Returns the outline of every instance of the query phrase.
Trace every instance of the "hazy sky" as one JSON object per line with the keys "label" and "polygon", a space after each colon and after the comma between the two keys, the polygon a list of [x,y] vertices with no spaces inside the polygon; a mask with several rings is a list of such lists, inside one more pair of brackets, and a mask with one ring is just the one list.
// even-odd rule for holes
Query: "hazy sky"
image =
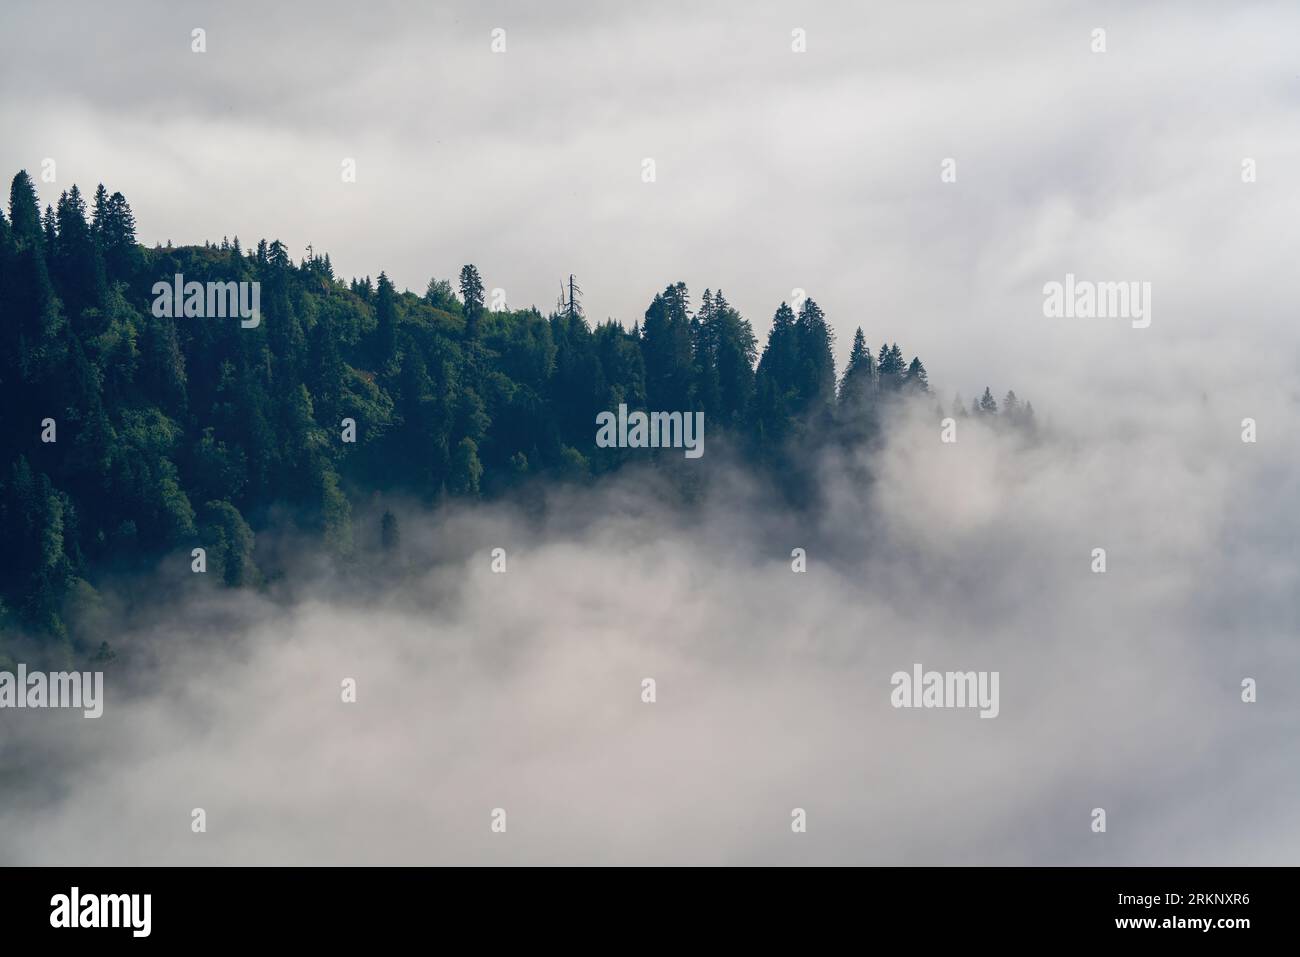
{"label": "hazy sky", "polygon": [[[37,169],[45,156],[57,159],[58,183],[39,185],[45,202],[73,182],[122,190],[133,204],[143,242],[280,237],[299,258],[308,244],[329,252],[340,275],[389,273],[400,286],[422,291],[430,276],[451,277],[469,260],[515,305],[553,306],[563,276],[576,272],[592,319],[639,320],[653,292],[681,278],[695,294],[721,286],[763,336],[776,305],[802,287],[823,305],[838,333],[841,365],[856,326],[922,356],[946,396],[992,384],[996,393],[1117,388],[1141,378],[1179,389],[1214,365],[1188,353],[1220,349],[1219,364],[1271,374],[1296,363],[1294,252],[1300,238],[1300,79],[1294,54],[1300,11],[1293,3],[729,3],[584,4],[572,3],[8,3],[0,17],[0,170]],[[1084,278],[1153,282],[1153,326],[1043,319],[1041,285],[1070,271]],[[356,158],[357,183],[341,183],[342,158]],[[957,183],[940,182],[940,161],[957,160]],[[207,53],[190,52],[192,28],[206,29]],[[1258,182],[1240,182],[1244,157],[1258,162]],[[1093,28],[1107,30],[1107,53],[1091,53]],[[792,53],[792,29],[807,30],[807,53]],[[490,52],[493,28],[506,29],[506,53]],[[657,182],[641,182],[643,158],[656,160]]]}

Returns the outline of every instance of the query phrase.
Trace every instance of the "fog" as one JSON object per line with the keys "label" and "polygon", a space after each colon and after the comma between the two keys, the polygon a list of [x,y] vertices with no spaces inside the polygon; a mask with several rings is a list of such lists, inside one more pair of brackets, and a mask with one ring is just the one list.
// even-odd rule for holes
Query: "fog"
{"label": "fog", "polygon": [[[311,541],[268,531],[258,544],[288,570],[265,590],[224,591],[176,557],[151,580],[105,582],[103,632],[114,648],[102,719],[49,710],[0,712],[0,864],[730,863],[849,864],[1300,864],[1300,561],[1297,223],[1296,6],[1280,2],[1039,5],[735,3],[619,6],[494,4],[51,5],[7,4],[0,39],[0,170],[31,170],[45,205],[75,182],[125,192],[144,244],[281,237],[298,260],[309,242],[345,277],[387,274],[415,291],[473,261],[513,308],[551,305],[561,277],[577,273],[589,319],[639,320],[657,288],[682,279],[696,295],[721,285],[763,341],[775,306],[802,288],[827,311],[841,371],[855,327],[921,356],[945,408],[989,386],[1032,400],[1044,428],[1037,444],[965,417],[947,444],[932,402],[910,407],[877,447],[827,453],[814,463],[816,504],[777,497],[710,432],[698,463],[670,450],[673,472],[708,471],[700,500],[683,505],[660,470],[632,467],[591,487],[553,486],[505,501],[437,510],[381,499],[356,510],[360,537],[374,538],[384,507],[399,515],[399,556],[332,565]],[[891,675],[919,664],[937,671],[998,671],[1000,713],[891,707]],[[1046,318],[1042,288],[1070,273],[1088,281],[1152,283],[1151,320]],[[509,52],[491,53],[492,29],[508,30]],[[1244,418],[1257,420],[1258,442],[1241,442]],[[807,30],[807,53],[792,52],[792,29]],[[1258,701],[1242,702],[1242,679],[1258,681]],[[793,808],[807,811],[807,833],[791,831]],[[207,52],[192,53],[193,29],[206,29]],[[1093,549],[1106,548],[1107,572],[1093,573]]]}
{"label": "fog", "polygon": [[[1058,421],[1037,444],[970,418],[957,420],[957,442],[944,444],[933,405],[917,402],[888,431],[883,447],[823,458],[817,508],[778,506],[749,472],[715,461],[702,499],[680,505],[654,470],[633,467],[590,488],[551,487],[544,511],[492,504],[427,512],[388,502],[400,514],[401,551],[390,563],[331,567],[305,542],[293,573],[264,593],[182,588],[121,623],[101,720],[66,711],[8,711],[0,728],[9,771],[0,818],[0,860],[8,864],[774,863],[805,864],[1296,864],[1300,845],[1297,762],[1297,450],[1273,420],[1255,445],[1240,442],[1240,422],[1220,421],[1186,401],[1151,415],[1152,425]],[[890,676],[919,662],[927,669],[1000,672],[1000,715],[984,721],[975,710],[892,708]],[[1258,702],[1241,701],[1242,678],[1258,680]],[[1092,572],[1092,548],[1107,549],[1107,572]],[[807,811],[807,833],[791,831],[792,809]],[[191,810],[205,809],[207,832],[191,832]],[[806,549],[807,572],[792,571],[791,549]],[[506,572],[492,572],[492,548],[506,549]],[[1106,833],[1090,830],[1096,807],[1107,810]],[[356,680],[356,702],[342,702],[342,679]],[[505,833],[490,830],[494,808],[507,812]],[[656,702],[641,701],[645,677],[656,679]]]}

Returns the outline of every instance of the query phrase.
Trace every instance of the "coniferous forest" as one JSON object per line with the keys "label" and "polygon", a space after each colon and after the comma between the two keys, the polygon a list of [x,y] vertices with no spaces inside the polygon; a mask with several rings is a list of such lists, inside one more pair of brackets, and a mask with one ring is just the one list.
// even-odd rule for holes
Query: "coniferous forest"
{"label": "coniferous forest", "polygon": [[[12,179],[7,216],[0,212],[0,531],[0,630],[64,644],[76,656],[93,656],[75,624],[106,572],[145,568],[201,544],[213,575],[230,587],[260,584],[256,534],[280,521],[317,536],[340,559],[355,553],[353,504],[376,492],[399,492],[435,506],[447,500],[505,496],[535,480],[584,483],[645,452],[596,446],[596,415],[617,408],[704,412],[709,450],[726,450],[797,502],[807,488],[800,471],[818,447],[872,442],[899,397],[931,395],[925,365],[890,341],[873,350],[859,327],[843,374],[836,376],[831,329],[815,300],[777,306],[765,345],[720,290],[705,289],[694,302],[684,283],[668,283],[633,324],[590,321],[572,284],[552,310],[490,310],[478,268],[466,264],[455,279],[432,279],[423,295],[397,290],[386,275],[349,280],[335,275],[328,253],[294,260],[279,240],[244,246],[238,238],[193,246],[141,246],[128,200],[100,185],[89,198],[74,185],[42,212],[32,179],[23,171]],[[154,284],[180,274],[189,282],[260,282],[261,322],[247,329],[235,318],[158,318],[151,309]],[[1033,409],[1010,392],[1000,405],[989,388],[969,408],[929,399],[937,415],[982,415],[1032,433]],[[355,442],[342,439],[346,419],[354,421]]]}

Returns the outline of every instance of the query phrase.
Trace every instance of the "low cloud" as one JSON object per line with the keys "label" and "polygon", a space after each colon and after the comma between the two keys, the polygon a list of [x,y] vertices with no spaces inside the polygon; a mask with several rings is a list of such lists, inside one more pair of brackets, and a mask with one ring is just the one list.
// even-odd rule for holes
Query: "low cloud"
{"label": "low cloud", "polygon": [[[829,456],[819,465],[819,507],[779,506],[750,474],[716,464],[700,502],[680,506],[652,470],[631,469],[590,489],[550,489],[544,511],[497,504],[428,512],[398,507],[402,552],[392,565],[347,571],[307,561],[276,594],[206,591],[175,600],[125,628],[100,721],[50,711],[5,713],[0,734],[10,760],[0,821],[3,864],[853,863],[874,864],[1295,864],[1300,820],[1294,805],[1297,699],[1295,512],[1280,495],[1295,488],[1299,451],[1276,434],[1252,446],[1180,403],[1150,417],[1156,427],[1058,428],[1037,444],[974,419],[958,420],[958,442],[942,444],[933,407],[921,402],[897,420],[879,448]],[[890,675],[918,662],[927,669],[1000,672],[1000,714],[890,707]],[[1244,677],[1259,681],[1259,702],[1240,701]],[[1107,809],[1107,833],[1090,831],[1092,808]],[[791,810],[807,810],[807,834],[791,833]],[[190,833],[190,811],[205,809],[208,832]],[[1092,548],[1107,549],[1107,573],[1092,573]],[[492,809],[507,810],[507,833],[490,831]],[[357,703],[341,702],[342,679],[356,679]],[[794,547],[807,550],[807,573],[790,570]],[[506,549],[506,573],[491,571],[491,549]],[[643,678],[656,679],[657,702],[641,702]]]}

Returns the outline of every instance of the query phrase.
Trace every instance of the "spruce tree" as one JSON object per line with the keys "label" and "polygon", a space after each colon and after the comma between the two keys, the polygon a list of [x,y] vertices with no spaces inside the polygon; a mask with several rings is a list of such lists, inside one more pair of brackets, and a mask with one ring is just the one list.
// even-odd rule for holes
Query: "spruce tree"
{"label": "spruce tree", "polygon": [[484,287],[477,268],[472,264],[464,265],[460,273],[459,283],[465,319],[465,338],[470,341],[477,339],[479,322],[484,306]]}
{"label": "spruce tree", "polygon": [[996,415],[998,411],[998,407],[996,401],[992,395],[990,388],[986,387],[982,396],[979,401],[979,412],[986,415]]}
{"label": "spruce tree", "polygon": [[685,284],[679,282],[666,288],[663,293],[656,295],[645,314],[642,329],[642,349],[645,365],[647,402],[652,410],[667,411],[686,411],[690,406],[692,389],[693,351],[691,323],[688,308],[688,296]]}
{"label": "spruce tree", "polygon": [[929,393],[928,376],[924,366],[919,357],[914,357],[907,369],[905,377],[905,384],[909,392]]}
{"label": "spruce tree", "polygon": [[902,388],[906,371],[901,351],[896,342],[891,346],[882,343],[877,362],[877,371],[881,392],[896,392]]}
{"label": "spruce tree", "polygon": [[58,223],[53,207],[47,204],[46,208],[41,221],[42,229],[44,257],[48,267],[57,275],[58,265]]}
{"label": "spruce tree", "polygon": [[435,308],[447,312],[455,314],[461,312],[461,308],[449,280],[430,278],[425,295],[425,301]]}
{"label": "spruce tree", "polygon": [[1009,390],[1006,394],[1002,406],[1002,413],[1005,418],[1014,424],[1018,424],[1020,419],[1021,409],[1019,402],[1014,390]]}
{"label": "spruce tree", "polygon": [[707,337],[712,347],[718,385],[718,403],[717,416],[724,427],[738,426],[747,414],[752,400],[754,385],[754,364],[757,348],[752,326],[727,301],[721,290],[717,290],[708,322],[712,330]]}
{"label": "spruce tree", "polygon": [[754,427],[757,441],[770,451],[779,449],[792,430],[793,405],[797,395],[796,377],[798,361],[794,313],[786,303],[782,302],[775,314],[755,377],[755,394]]}
{"label": "spruce tree", "polygon": [[38,197],[34,184],[25,170],[20,170],[14,177],[11,183],[9,204],[10,222],[15,246],[31,245],[39,242],[42,236],[41,217]]}
{"label": "spruce tree", "polygon": [[70,319],[76,321],[84,309],[105,304],[107,289],[105,271],[101,254],[86,217],[86,205],[76,184],[60,196],[56,215],[57,231],[54,277]]}
{"label": "spruce tree", "polygon": [[873,397],[877,387],[875,362],[870,349],[866,345],[862,327],[857,327],[848,362],[840,384],[839,393],[840,406],[846,410],[859,410]]}
{"label": "spruce tree", "polygon": [[[136,226],[132,210],[121,192],[114,192],[107,200],[101,229],[98,235],[104,258],[104,264],[109,276],[114,279],[131,280],[140,265],[140,258],[136,235]],[[236,256],[240,255],[239,242],[236,236],[231,250]]]}
{"label": "spruce tree", "polygon": [[812,414],[828,409],[834,401],[836,388],[833,352],[833,335],[820,308],[813,299],[809,298],[803,302],[794,326],[798,368],[796,386],[799,395],[798,410]]}
{"label": "spruce tree", "polygon": [[386,273],[381,271],[378,281],[375,307],[377,323],[376,338],[379,363],[385,362],[393,356],[396,348],[396,331],[397,319],[394,288]]}
{"label": "spruce tree", "polygon": [[706,422],[718,419],[721,402],[721,387],[717,366],[718,328],[714,320],[714,306],[712,292],[706,288],[699,311],[690,321],[693,360],[692,391],[696,405],[705,413]]}

